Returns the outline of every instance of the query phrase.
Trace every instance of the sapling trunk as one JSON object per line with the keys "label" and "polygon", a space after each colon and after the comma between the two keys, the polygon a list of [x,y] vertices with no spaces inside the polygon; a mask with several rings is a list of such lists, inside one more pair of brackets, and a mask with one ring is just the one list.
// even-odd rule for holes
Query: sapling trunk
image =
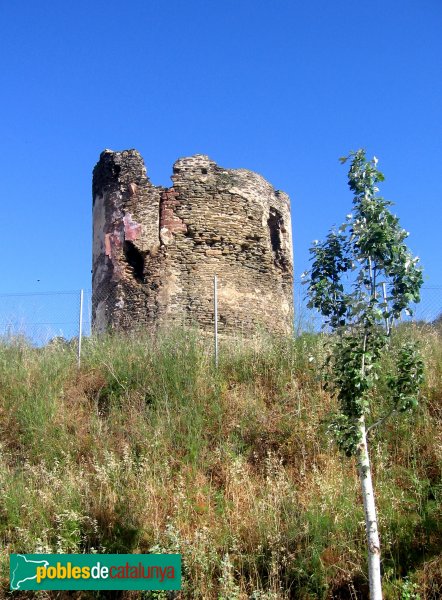
{"label": "sapling trunk", "polygon": [[368,556],[368,567],[370,594],[371,600],[382,600],[381,572],[380,561],[380,545],[377,522],[377,518],[373,486],[372,482],[370,462],[368,451],[365,422],[364,415],[359,420],[360,442],[357,449],[357,454],[358,466],[364,509],[367,540]]}
{"label": "sapling trunk", "polygon": [[[380,558],[380,543],[378,531],[374,491],[372,482],[370,460],[368,451],[367,436],[364,413],[358,420],[359,430],[359,442],[356,453],[363,501],[367,542],[369,586],[371,600],[382,600],[382,591]],[[364,334],[361,372],[362,377],[365,377],[365,354],[367,350],[367,334]],[[373,271],[371,257],[369,257],[370,276],[372,283],[372,297],[375,293],[374,288],[374,279],[375,275]]]}

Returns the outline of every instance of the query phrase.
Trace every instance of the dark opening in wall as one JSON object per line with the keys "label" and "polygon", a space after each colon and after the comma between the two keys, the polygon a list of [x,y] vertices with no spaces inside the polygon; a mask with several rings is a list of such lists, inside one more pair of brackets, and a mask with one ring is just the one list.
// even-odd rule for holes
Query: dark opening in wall
{"label": "dark opening in wall", "polygon": [[281,268],[285,271],[288,267],[288,261],[282,249],[282,232],[285,231],[283,218],[280,212],[271,206],[269,213],[268,224],[272,249],[274,256],[275,265]]}
{"label": "dark opening in wall", "polygon": [[123,245],[124,254],[128,265],[132,268],[134,277],[139,283],[144,283],[144,276],[145,258],[143,254],[136,247],[131,241],[125,241]]}
{"label": "dark opening in wall", "polygon": [[202,168],[201,170],[202,174],[207,174],[207,172],[208,172],[206,168]]}
{"label": "dark opening in wall", "polygon": [[275,208],[270,208],[268,223],[270,234],[271,243],[273,252],[276,253],[281,250],[281,233],[282,217],[280,213]]}

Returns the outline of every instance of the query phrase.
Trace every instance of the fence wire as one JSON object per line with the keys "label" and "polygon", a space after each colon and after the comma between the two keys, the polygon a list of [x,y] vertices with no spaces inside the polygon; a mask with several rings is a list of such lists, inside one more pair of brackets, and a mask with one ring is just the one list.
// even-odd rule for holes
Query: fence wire
{"label": "fence wire", "polygon": [[[70,340],[77,337],[79,330],[80,290],[76,291],[29,293],[16,293],[0,294],[0,338],[7,340],[20,338],[34,345],[39,346],[45,345],[55,338],[62,338],[66,340]],[[83,320],[83,334],[90,335],[91,330],[90,323],[90,294],[86,294],[84,305]]]}
{"label": "fence wire", "polygon": [[[407,321],[433,323],[442,316],[442,286],[423,286],[421,289],[421,301],[410,305],[412,312],[412,316],[407,316],[404,312],[401,318],[402,321]],[[308,309],[307,288],[300,283],[296,283],[294,287],[295,309],[295,334],[299,334],[305,331],[319,331],[324,323],[323,317],[316,310]]]}
{"label": "fence wire", "polygon": [[[61,292],[21,293],[0,294],[0,340],[5,341],[20,338],[36,346],[45,345],[55,338],[63,338],[68,341],[77,338],[79,332],[80,290]],[[295,334],[299,335],[304,331],[319,331],[323,323],[322,317],[315,311],[307,308],[306,287],[297,282],[294,287],[294,316]],[[424,286],[421,291],[421,302],[413,307],[414,313],[412,317],[404,317],[404,320],[422,321],[430,323],[442,315],[442,286]],[[84,337],[91,335],[91,290],[85,290],[84,297],[82,328]],[[242,328],[238,325],[239,333]],[[223,286],[220,280],[219,287]]]}

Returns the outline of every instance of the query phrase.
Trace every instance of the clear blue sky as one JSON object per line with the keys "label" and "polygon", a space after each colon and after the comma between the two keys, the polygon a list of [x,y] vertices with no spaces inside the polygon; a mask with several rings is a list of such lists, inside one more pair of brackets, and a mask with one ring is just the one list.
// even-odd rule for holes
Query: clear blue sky
{"label": "clear blue sky", "polygon": [[203,152],[224,167],[254,169],[291,196],[296,277],[308,267],[308,248],[313,239],[322,238],[333,224],[341,222],[352,205],[344,167],[339,164],[338,157],[362,146],[380,159],[379,167],[387,176],[382,195],[396,202],[395,211],[411,234],[408,242],[425,267],[426,285],[442,285],[441,246],[442,154],[442,3],[438,0],[309,1],[287,0],[137,0],[15,1],[0,0],[0,62],[2,272],[0,292],[68,290],[90,287],[91,249],[91,173],[102,149],[138,148],[144,158],[153,184],[169,185],[173,162],[179,157]]}

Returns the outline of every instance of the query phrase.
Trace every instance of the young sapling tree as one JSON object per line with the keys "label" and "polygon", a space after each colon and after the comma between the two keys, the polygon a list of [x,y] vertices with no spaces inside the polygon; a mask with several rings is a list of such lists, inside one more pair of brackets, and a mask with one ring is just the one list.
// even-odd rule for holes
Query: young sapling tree
{"label": "young sapling tree", "polygon": [[326,385],[338,398],[339,410],[331,427],[342,450],[349,456],[356,456],[363,499],[367,538],[369,583],[371,600],[382,599],[380,549],[376,511],[366,433],[396,413],[409,411],[417,405],[418,392],[423,379],[423,363],[416,346],[413,342],[404,342],[389,363],[395,364],[388,378],[388,397],[383,399],[384,414],[369,422],[373,414],[379,413],[379,407],[373,407],[373,389],[378,378],[382,358],[393,350],[390,344],[394,324],[404,311],[411,315],[410,304],[420,300],[419,294],[423,279],[419,259],[412,256],[405,243],[408,233],[400,227],[398,218],[389,210],[392,203],[377,195],[379,182],[385,179],[377,169],[377,159],[367,160],[364,150],[360,149],[341,159],[342,164],[350,160],[348,183],[353,195],[353,209],[342,226],[331,231],[323,242],[315,242],[311,250],[312,268],[303,275],[308,286],[309,307],[319,310],[332,333],[329,353],[326,362]]}

